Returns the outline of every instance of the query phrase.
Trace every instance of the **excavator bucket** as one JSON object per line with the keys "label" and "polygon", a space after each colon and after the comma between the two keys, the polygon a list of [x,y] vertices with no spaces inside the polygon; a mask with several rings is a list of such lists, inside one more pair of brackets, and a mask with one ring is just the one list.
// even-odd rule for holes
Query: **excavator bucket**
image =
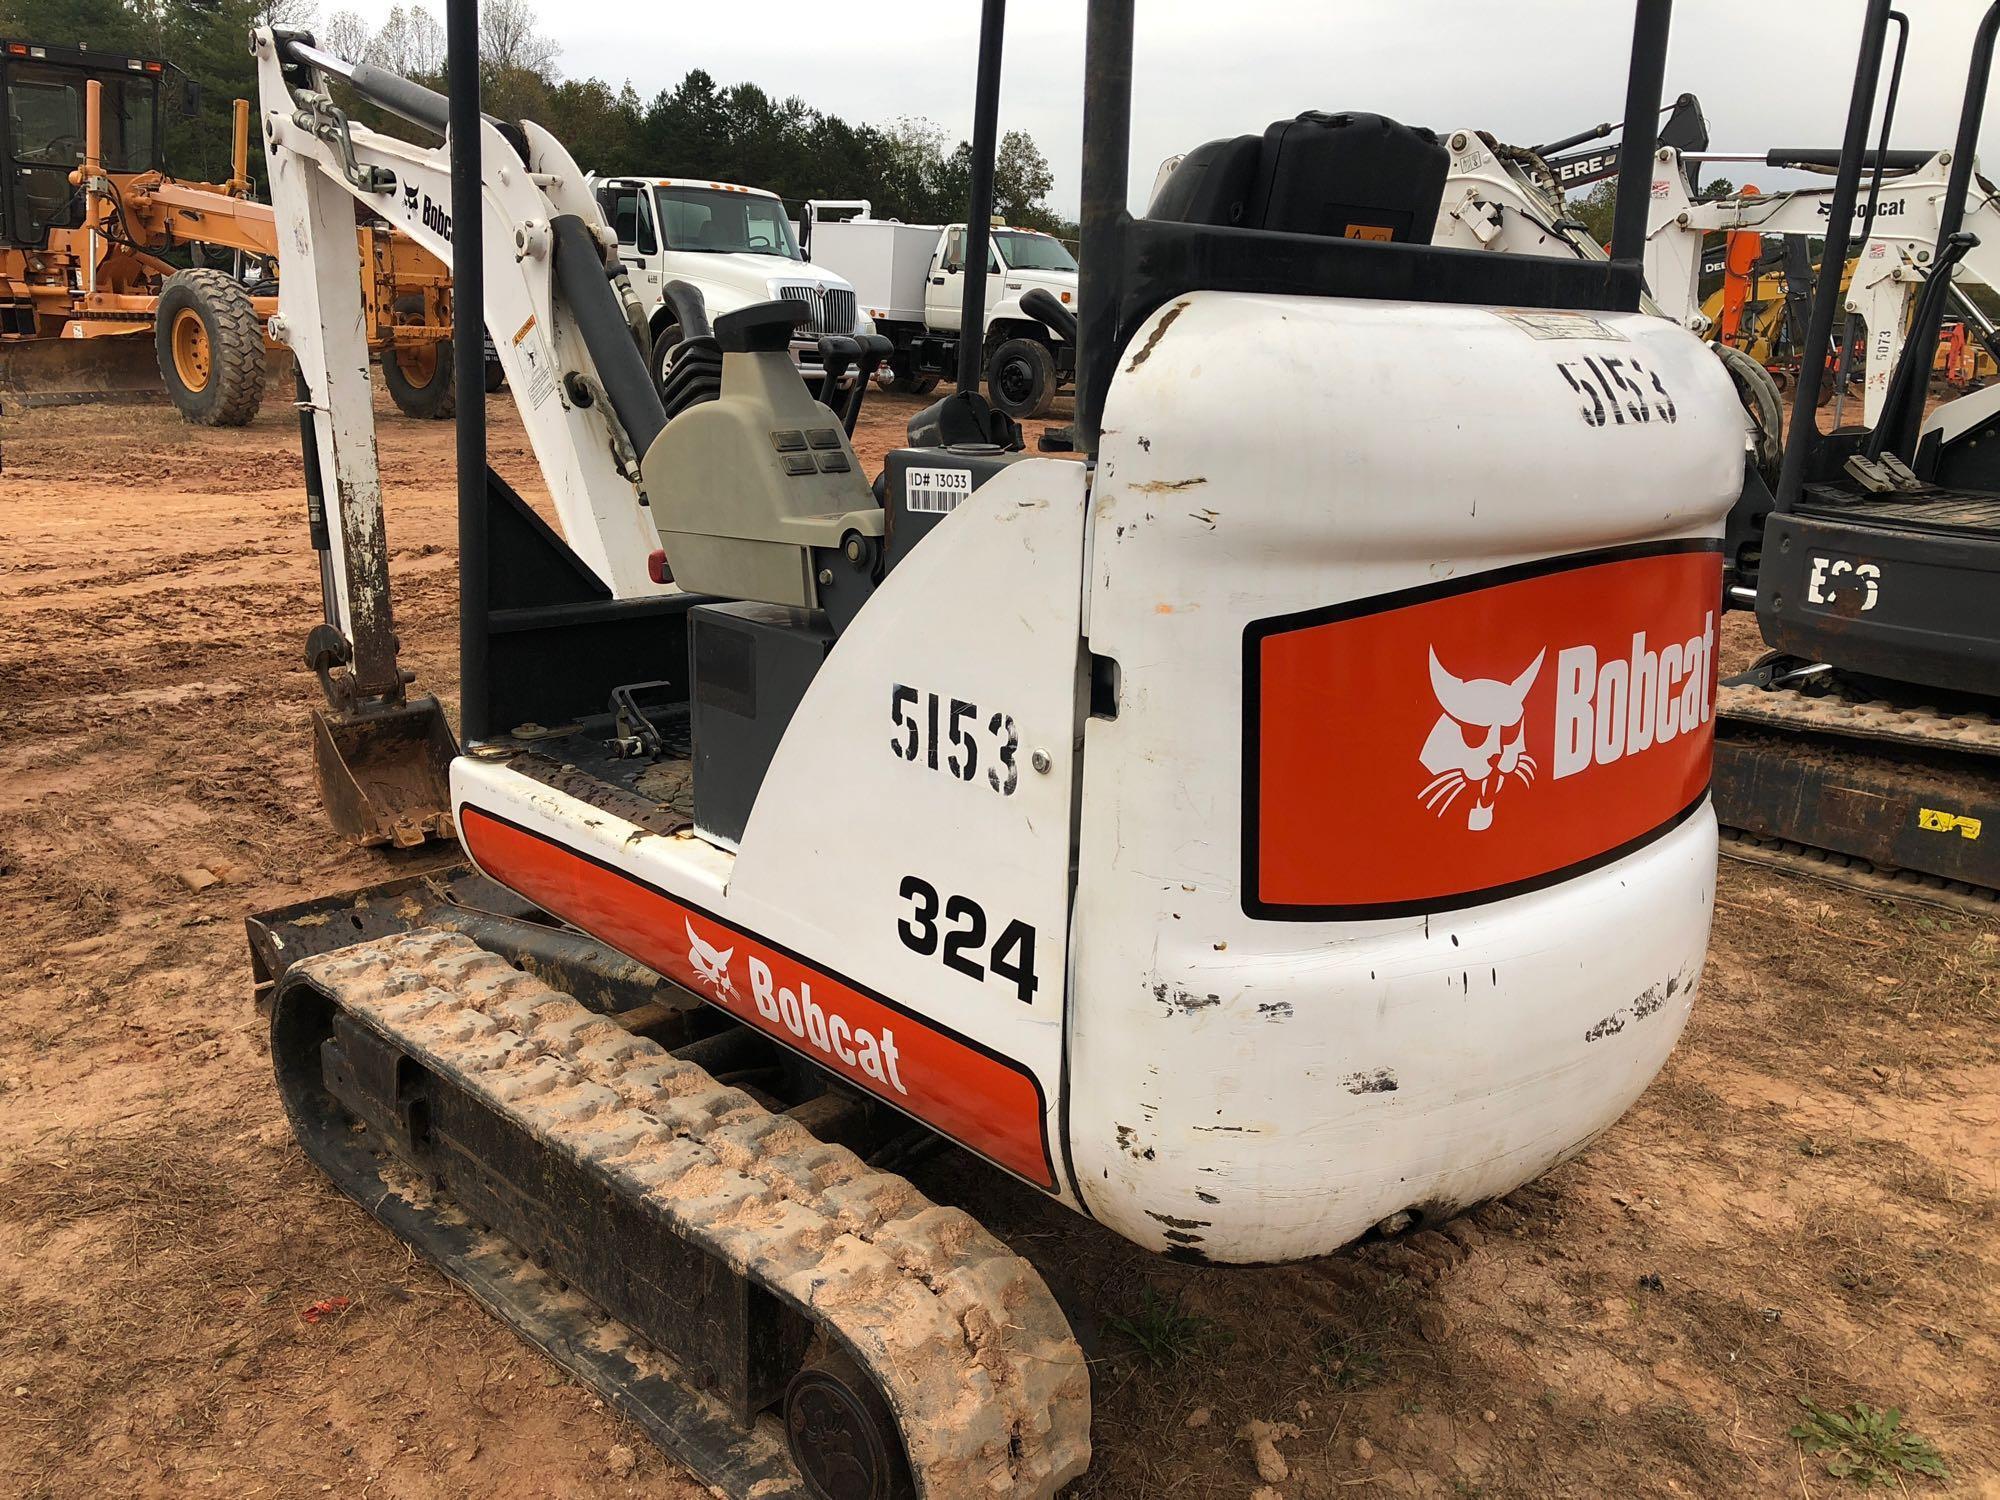
{"label": "excavator bucket", "polygon": [[78,339],[39,339],[0,343],[0,407],[10,411],[87,403],[163,401],[168,397],[159,371],[152,336],[135,334]]}
{"label": "excavator bucket", "polygon": [[456,740],[436,699],[424,694],[399,705],[344,717],[315,709],[312,717],[316,770],[325,809],[338,834],[366,848],[386,844],[411,849],[432,838],[454,837],[448,769],[457,752]]}

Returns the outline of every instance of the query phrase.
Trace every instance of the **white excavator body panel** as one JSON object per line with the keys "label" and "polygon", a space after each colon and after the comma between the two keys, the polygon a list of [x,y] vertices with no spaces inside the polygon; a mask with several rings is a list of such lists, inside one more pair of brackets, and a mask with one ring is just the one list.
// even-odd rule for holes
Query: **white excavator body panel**
{"label": "white excavator body panel", "polygon": [[933,1126],[986,1159],[1073,1203],[1059,1167],[1061,1081],[1071,877],[1085,469],[1074,461],[1024,460],[972,493],[881,586],[814,675],[771,764],[734,853],[694,832],[659,835],[509,766],[461,756],[453,771],[455,813],[467,849],[489,875],[676,980],[851,1084]]}
{"label": "white excavator body panel", "polygon": [[[1110,389],[1093,501],[1088,646],[1117,664],[1118,713],[1086,722],[1070,1030],[1068,1125],[1078,1186],[1092,1214],[1139,1243],[1200,1258],[1267,1262],[1325,1253],[1402,1211],[1433,1219],[1511,1188],[1576,1150],[1623,1111],[1664,1063],[1697,988],[1710,918],[1716,832],[1706,800],[1721,523],[1740,482],[1745,420],[1719,363],[1688,334],[1650,317],[1204,293],[1178,298],[1134,334]],[[1244,411],[1256,412],[1265,441],[1241,442]]]}

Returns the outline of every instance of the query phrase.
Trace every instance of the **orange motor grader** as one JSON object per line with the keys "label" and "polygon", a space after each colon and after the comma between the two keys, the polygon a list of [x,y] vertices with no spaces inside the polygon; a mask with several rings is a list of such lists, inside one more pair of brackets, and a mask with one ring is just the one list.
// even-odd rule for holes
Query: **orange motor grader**
{"label": "orange motor grader", "polygon": [[[236,100],[230,177],[220,184],[179,181],[165,174],[161,148],[161,86],[170,67],[157,60],[0,38],[0,340],[0,406],[10,408],[166,396],[190,423],[240,426],[254,415],[274,363],[264,327],[276,310],[277,233],[271,208],[251,198],[248,101]],[[358,224],[368,337],[397,408],[414,417],[450,417],[453,409],[449,275],[439,261],[380,221]],[[182,98],[190,108],[197,101],[191,83]]]}

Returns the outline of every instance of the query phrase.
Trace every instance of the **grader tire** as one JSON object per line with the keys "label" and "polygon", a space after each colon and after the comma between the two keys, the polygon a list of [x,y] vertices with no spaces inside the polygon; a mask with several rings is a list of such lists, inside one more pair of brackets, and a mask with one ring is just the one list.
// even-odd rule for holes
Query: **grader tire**
{"label": "grader tire", "polygon": [[[443,420],[455,416],[454,354],[451,339],[444,338],[427,345],[393,345],[383,350],[380,362],[387,390],[400,413],[417,420]],[[391,307],[393,322],[402,325],[421,325],[424,320],[424,297],[419,291],[397,297]]]}
{"label": "grader tire", "polygon": [[155,343],[157,363],[170,400],[188,423],[211,427],[236,427],[249,423],[261,403],[266,378],[264,337],[248,291],[223,271],[211,268],[179,271],[165,282],[157,304]]}

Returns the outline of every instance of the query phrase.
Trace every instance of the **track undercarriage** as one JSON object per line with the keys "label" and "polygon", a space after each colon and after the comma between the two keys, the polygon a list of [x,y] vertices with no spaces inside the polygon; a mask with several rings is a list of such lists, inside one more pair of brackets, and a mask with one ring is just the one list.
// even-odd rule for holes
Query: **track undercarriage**
{"label": "track undercarriage", "polygon": [[1728,854],[1873,893],[1930,902],[1989,916],[2000,913],[2000,721],[1978,701],[1952,702],[1949,694],[1858,679],[1776,655],[1720,686],[1714,789],[1718,818],[1735,836],[1723,845]]}
{"label": "track undercarriage", "polygon": [[1045,1496],[1088,1463],[1089,1386],[1082,1354],[1040,1276],[960,1210],[935,1205],[884,1164],[931,1137],[825,1081],[674,986],[476,878],[447,872],[251,919],[250,934],[281,1092],[301,1143],[340,1188],[709,1483],[731,1496]]}

